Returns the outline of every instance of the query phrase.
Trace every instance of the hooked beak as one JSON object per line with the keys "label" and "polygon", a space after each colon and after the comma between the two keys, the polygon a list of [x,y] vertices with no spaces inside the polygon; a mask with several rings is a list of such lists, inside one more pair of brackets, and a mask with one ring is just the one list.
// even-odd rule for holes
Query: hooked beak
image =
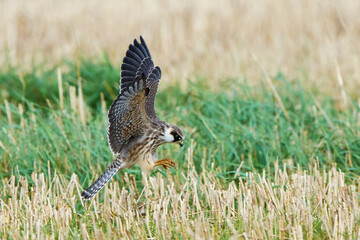
{"label": "hooked beak", "polygon": [[184,144],[184,140],[182,139],[178,141],[178,143],[180,146],[181,148]]}

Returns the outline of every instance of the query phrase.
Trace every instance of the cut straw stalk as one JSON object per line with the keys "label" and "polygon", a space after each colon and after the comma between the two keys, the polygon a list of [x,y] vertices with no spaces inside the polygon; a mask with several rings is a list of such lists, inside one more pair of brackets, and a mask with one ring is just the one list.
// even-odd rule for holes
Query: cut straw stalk
{"label": "cut straw stalk", "polygon": [[85,104],[84,102],[82,89],[81,78],[78,78],[78,107],[79,107],[78,111],[80,119],[80,122],[83,124],[85,124]]}
{"label": "cut straw stalk", "polygon": [[[302,170],[292,171],[286,168],[285,164],[282,170],[275,163],[275,175],[269,178],[256,173],[247,173],[247,177],[224,185],[221,179],[215,176],[213,172],[204,169],[199,175],[191,165],[181,179],[165,178],[160,174],[146,179],[141,193],[133,176],[126,173],[121,173],[124,177],[124,186],[121,190],[118,182],[113,181],[94,199],[86,204],[80,200],[81,187],[75,174],[70,179],[54,173],[50,179],[43,174],[32,173],[32,185],[25,177],[2,179],[3,189],[0,193],[0,225],[3,236],[32,236],[42,238],[57,236],[63,237],[76,232],[83,238],[106,237],[144,237],[155,238],[164,237],[201,238],[236,237],[241,236],[251,238],[271,239],[288,236],[295,238],[341,238],[345,237],[358,238],[360,233],[359,182],[346,183],[344,173],[332,168],[328,173],[318,169],[316,165],[310,168],[310,174]],[[43,227],[50,223],[50,232]]]}

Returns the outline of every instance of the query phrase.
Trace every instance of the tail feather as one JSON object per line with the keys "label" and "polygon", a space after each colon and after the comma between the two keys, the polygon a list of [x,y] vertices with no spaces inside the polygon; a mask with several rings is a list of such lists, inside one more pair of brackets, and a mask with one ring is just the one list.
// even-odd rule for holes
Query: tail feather
{"label": "tail feather", "polygon": [[82,192],[81,196],[86,200],[88,200],[95,196],[105,185],[115,174],[122,166],[122,162],[121,159],[117,158],[110,164],[110,165],[107,169],[91,186],[86,190]]}

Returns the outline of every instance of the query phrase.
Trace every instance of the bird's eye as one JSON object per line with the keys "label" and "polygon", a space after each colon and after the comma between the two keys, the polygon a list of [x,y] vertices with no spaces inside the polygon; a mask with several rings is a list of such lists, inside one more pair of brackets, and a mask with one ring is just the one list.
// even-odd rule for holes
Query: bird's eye
{"label": "bird's eye", "polygon": [[171,132],[171,136],[172,134],[174,138],[174,142],[175,142],[181,139],[181,137],[179,136],[180,135],[175,132]]}

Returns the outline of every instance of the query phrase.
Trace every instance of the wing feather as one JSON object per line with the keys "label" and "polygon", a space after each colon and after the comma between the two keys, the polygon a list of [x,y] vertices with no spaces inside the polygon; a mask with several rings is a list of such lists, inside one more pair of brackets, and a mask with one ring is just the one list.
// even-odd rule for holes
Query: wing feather
{"label": "wing feather", "polygon": [[145,79],[142,78],[133,83],[121,92],[121,93],[113,103],[110,108],[108,114],[109,125],[108,130],[108,139],[111,150],[115,154],[121,153],[124,147],[131,143],[131,140],[136,139],[144,133],[150,123],[145,110],[145,101],[147,89],[145,84]]}
{"label": "wing feather", "polygon": [[149,88],[149,92],[146,98],[145,106],[146,112],[148,116],[151,120],[156,121],[158,120],[158,118],[155,111],[155,100],[159,82],[160,82],[161,74],[161,70],[159,67],[155,67],[151,72],[147,80],[147,87]]}
{"label": "wing feather", "polygon": [[127,76],[134,78],[135,76],[134,72],[129,70],[124,70],[123,69],[122,74],[124,77]]}
{"label": "wing feather", "polygon": [[145,58],[147,57],[142,53],[141,49],[140,49],[137,47],[133,45],[129,45],[129,50],[136,54],[139,58],[140,57],[141,60]]}
{"label": "wing feather", "polygon": [[147,49],[147,47],[145,43],[142,38],[141,36],[142,42],[141,40],[142,44],[139,43],[135,38],[134,43],[134,44],[142,53],[144,57],[149,57],[151,60],[151,56]]}
{"label": "wing feather", "polygon": [[123,63],[121,67],[121,71],[127,70],[128,71],[136,72],[137,70],[138,69],[134,66],[130,64],[124,63]]}
{"label": "wing feather", "polygon": [[143,46],[147,53],[147,56],[151,58],[151,55],[149,50],[143,38],[142,37],[141,35],[140,37],[141,45]]}
{"label": "wing feather", "polygon": [[134,46],[133,45],[129,45],[129,49],[126,53],[126,56],[137,61],[137,62],[141,62],[142,59],[134,52],[130,49]]}
{"label": "wing feather", "polygon": [[129,57],[125,56],[123,60],[123,63],[125,63],[133,66],[137,68],[139,64],[137,61]]}
{"label": "wing feather", "polygon": [[158,120],[155,110],[155,99],[158,88],[158,86],[161,76],[161,71],[159,67],[154,67],[150,52],[143,38],[140,35],[140,42],[135,39],[133,44],[130,44],[123,61],[121,68],[121,78],[120,91],[121,93],[126,90],[129,84],[133,84],[136,79],[142,78],[146,78],[146,86],[148,89],[148,93],[146,97],[145,104],[146,114],[153,122]]}

